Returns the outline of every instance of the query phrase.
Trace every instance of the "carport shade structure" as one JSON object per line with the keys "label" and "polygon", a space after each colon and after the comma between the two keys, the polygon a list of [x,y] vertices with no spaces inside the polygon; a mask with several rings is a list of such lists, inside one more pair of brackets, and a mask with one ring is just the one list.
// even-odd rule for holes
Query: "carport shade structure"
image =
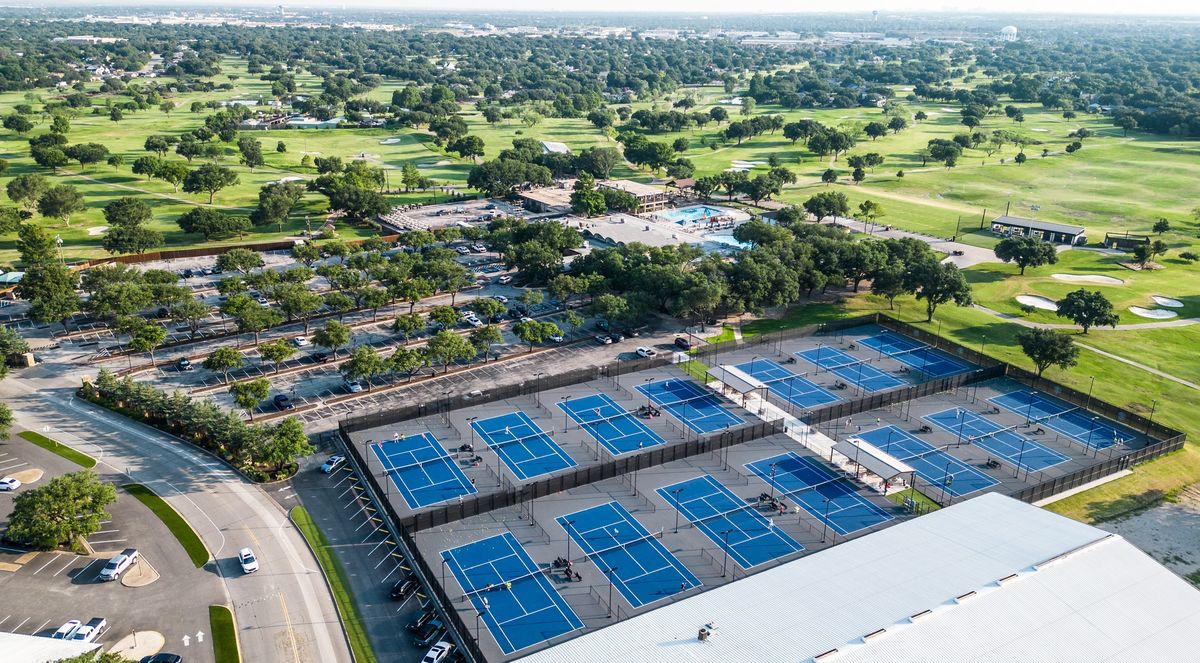
{"label": "carport shade structure", "polygon": [[844,456],[859,466],[889,483],[898,476],[908,475],[911,479],[915,472],[915,468],[873,445],[858,438],[853,437],[836,442],[833,447],[834,451]]}

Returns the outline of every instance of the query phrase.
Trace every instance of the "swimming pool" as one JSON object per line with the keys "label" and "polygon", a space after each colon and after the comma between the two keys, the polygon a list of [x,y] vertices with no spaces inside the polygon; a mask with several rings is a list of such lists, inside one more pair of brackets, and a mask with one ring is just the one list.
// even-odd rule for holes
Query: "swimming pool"
{"label": "swimming pool", "polygon": [[682,225],[699,223],[714,217],[727,217],[731,216],[731,210],[704,205],[695,205],[673,210],[668,210],[656,213],[661,218]]}

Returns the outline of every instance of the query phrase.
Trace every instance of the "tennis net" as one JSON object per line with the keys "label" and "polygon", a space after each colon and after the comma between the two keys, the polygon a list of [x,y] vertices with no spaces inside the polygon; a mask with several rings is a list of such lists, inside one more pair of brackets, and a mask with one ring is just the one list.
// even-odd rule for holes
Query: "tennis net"
{"label": "tennis net", "polygon": [[469,590],[462,594],[459,601],[464,602],[469,598],[477,596],[493,591],[509,591],[509,585],[515,585],[518,583],[540,575],[548,575],[549,569],[538,568],[523,574],[502,580]]}
{"label": "tennis net", "polygon": [[[583,559],[573,561],[590,561],[594,559],[599,559],[604,554],[618,550],[626,549],[636,544],[653,539],[661,539],[663,535],[663,529],[656,532],[648,532],[628,541],[620,542],[615,545],[605,548],[597,550],[585,550]],[[632,527],[629,523],[616,523],[605,528],[606,532],[609,527],[617,527],[623,525]],[[581,535],[576,540],[582,549],[586,540]]]}

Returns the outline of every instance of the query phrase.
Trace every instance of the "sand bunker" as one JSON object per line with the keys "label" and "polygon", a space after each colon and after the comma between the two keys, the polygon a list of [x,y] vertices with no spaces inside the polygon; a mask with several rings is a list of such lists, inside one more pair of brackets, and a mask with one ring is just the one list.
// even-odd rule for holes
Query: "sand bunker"
{"label": "sand bunker", "polygon": [[953,108],[942,107],[940,110],[943,112],[954,113],[952,112],[957,112],[957,110]]}
{"label": "sand bunker", "polygon": [[108,230],[109,226],[97,226],[88,229],[88,235],[94,236],[102,234]]}
{"label": "sand bunker", "polygon": [[1019,295],[1015,297],[1017,302],[1023,305],[1030,306],[1041,310],[1056,311],[1057,307],[1056,302],[1044,297],[1032,295]]}
{"label": "sand bunker", "polygon": [[1124,285],[1125,281],[1121,279],[1109,276],[1090,274],[1051,274],[1052,278],[1072,283],[1084,283],[1104,285]]}
{"label": "sand bunker", "polygon": [[1159,309],[1148,309],[1136,306],[1132,306],[1128,309],[1135,315],[1141,317],[1155,319],[1168,319],[1177,317],[1178,314],[1174,311]]}
{"label": "sand bunker", "polygon": [[382,145],[389,145],[396,144],[402,142],[402,138],[398,137],[391,137],[378,142]]}
{"label": "sand bunker", "polygon": [[1157,305],[1172,308],[1181,308],[1185,305],[1179,300],[1172,298],[1155,295],[1150,296]]}
{"label": "sand bunker", "polygon": [[1034,128],[1030,130],[1034,132],[1044,133],[1048,133],[1050,129],[1044,128]]}
{"label": "sand bunker", "polygon": [[765,162],[759,161],[755,161],[735,160],[731,162],[733,167],[746,169],[747,168],[753,168],[757,166],[765,165]]}
{"label": "sand bunker", "polygon": [[453,162],[449,160],[440,160],[435,162],[426,162],[417,164],[417,168],[431,168],[441,166],[451,165]]}

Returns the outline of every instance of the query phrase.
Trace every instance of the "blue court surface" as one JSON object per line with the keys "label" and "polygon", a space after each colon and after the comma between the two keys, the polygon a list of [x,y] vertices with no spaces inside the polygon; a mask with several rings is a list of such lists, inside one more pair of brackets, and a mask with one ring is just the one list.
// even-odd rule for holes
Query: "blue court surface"
{"label": "blue court surface", "polygon": [[852,480],[837,474],[823,465],[817,459],[788,453],[756,461],[745,466],[756,475],[775,488],[782,495],[795,501],[811,515],[824,522],[838,534],[847,535],[892,519],[891,515],[858,493],[856,485]]}
{"label": "blue court surface", "polygon": [[383,442],[372,446],[373,451],[400,494],[411,509],[417,509],[465,495],[477,493],[476,489],[454,461],[431,433],[426,432],[396,441]]}
{"label": "blue court surface", "polygon": [[860,360],[835,348],[829,347],[818,347],[795,353],[796,355],[821,369],[828,370],[849,383],[859,386],[868,391],[878,391],[893,388],[905,384],[903,380],[882,371],[869,364],[867,360]]}
{"label": "blue court surface", "polygon": [[708,474],[690,480],[660,488],[656,492],[700,530],[742,568],[747,570],[758,565],[801,550],[802,546],[756,510],[755,506],[739,498]]}
{"label": "blue court surface", "polygon": [[865,338],[858,342],[865,346],[893,358],[911,368],[916,369],[933,378],[939,378],[962,372],[969,369],[969,365],[910,338],[889,331],[879,335]]}
{"label": "blue court surface", "polygon": [[620,505],[614,501],[560,517],[556,519],[592,562],[607,576],[611,576],[613,584],[632,607],[639,608],[701,585],[701,581],[697,578],[664,547],[655,534],[651,534]]}
{"label": "blue court surface", "polygon": [[960,408],[953,408],[926,416],[926,420],[957,436],[961,430],[962,441],[975,444],[1017,468],[1032,471],[1040,471],[1068,461],[1070,457],[1048,448],[972,411]]}
{"label": "blue court surface", "polygon": [[895,426],[885,427],[861,433],[856,436],[873,445],[912,467],[918,476],[934,486],[943,487],[947,493],[955,497],[961,497],[997,485],[999,481],[946,452],[933,446]]}
{"label": "blue court surface", "polygon": [[795,374],[777,362],[767,359],[758,359],[736,365],[735,368],[766,384],[769,390],[781,399],[802,408],[811,408],[839,400],[835,395],[803,377]]}
{"label": "blue court surface", "polygon": [[606,395],[597,394],[559,402],[558,406],[574,421],[614,456],[655,446],[665,444],[664,440],[641,422],[635,414],[626,410]]}
{"label": "blue court surface", "polygon": [[677,378],[671,378],[637,386],[637,390],[663,409],[670,413],[695,432],[702,434],[716,431],[743,424],[743,420],[724,408],[717,396],[689,381]]}
{"label": "blue court surface", "polygon": [[577,465],[566,453],[523,412],[517,411],[488,419],[471,422],[472,428],[503,461],[517,479],[522,481],[529,478],[552,473]]}
{"label": "blue court surface", "polygon": [[583,624],[552,585],[545,571],[534,563],[512,534],[505,533],[441,552],[441,556],[488,628],[503,653],[509,654],[582,628]]}
{"label": "blue court surface", "polygon": [[1102,449],[1134,439],[1137,434],[1127,429],[1115,425],[1086,411],[1033,390],[1022,389],[992,398],[989,402],[1023,416],[1037,423],[1076,440],[1089,448]]}

